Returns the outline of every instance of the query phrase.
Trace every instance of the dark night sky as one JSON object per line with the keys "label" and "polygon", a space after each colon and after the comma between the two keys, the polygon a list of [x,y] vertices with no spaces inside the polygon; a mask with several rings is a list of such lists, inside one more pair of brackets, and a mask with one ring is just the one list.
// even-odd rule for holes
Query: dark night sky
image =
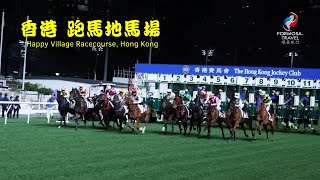
{"label": "dark night sky", "polygon": [[[205,64],[204,58],[201,54],[201,49],[208,48],[215,50],[214,56],[209,58],[209,64],[226,65],[275,66],[290,66],[290,57],[286,57],[287,53],[292,50],[298,51],[300,56],[295,59],[295,66],[302,67],[320,67],[320,26],[318,22],[320,18],[320,0],[284,0],[280,1],[246,0],[182,1],[156,0],[111,0],[111,18],[120,21],[138,19],[142,21],[151,19],[154,6],[156,19],[160,19],[161,36],[153,40],[159,41],[159,48],[153,50],[152,63],[200,64]],[[86,76],[89,66],[94,67],[95,55],[90,49],[58,49],[45,49],[29,50],[37,57],[29,61],[27,71],[37,74],[46,74],[56,72],[74,72]],[[3,62],[8,62],[10,45],[21,39],[20,25],[25,15],[30,14],[32,20],[39,21],[48,19],[47,13],[48,9],[47,0],[14,0],[5,3],[1,2],[0,8],[6,8],[6,19]],[[111,76],[111,71],[118,66],[127,68],[132,67],[137,59],[142,63],[147,63],[148,55],[148,48],[142,48],[138,49],[122,48],[115,49],[109,48],[109,80]],[[277,31],[283,31],[282,23],[292,10],[299,16],[299,21],[295,30],[306,34],[302,37],[299,45],[281,45],[280,37],[275,36]],[[79,15],[81,19],[97,18],[102,19],[106,17],[100,13],[109,8],[105,0],[94,0],[92,4],[92,10],[89,15]],[[102,79],[103,61],[103,53],[99,59],[98,79]],[[66,10],[67,14],[71,14],[71,10]],[[110,41],[117,41],[112,37]],[[143,37],[139,40],[148,40]],[[58,39],[64,39],[61,35]]]}

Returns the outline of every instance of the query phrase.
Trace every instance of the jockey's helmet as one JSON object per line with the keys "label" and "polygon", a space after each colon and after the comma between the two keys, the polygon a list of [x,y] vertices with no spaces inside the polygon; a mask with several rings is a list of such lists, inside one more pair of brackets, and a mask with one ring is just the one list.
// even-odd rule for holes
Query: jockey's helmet
{"label": "jockey's helmet", "polygon": [[84,88],[84,86],[85,85],[81,84],[80,83],[79,88]]}
{"label": "jockey's helmet", "polygon": [[66,87],[62,86],[61,89],[61,91],[66,91]]}
{"label": "jockey's helmet", "polygon": [[293,92],[290,93],[291,96],[295,96],[295,93]]}
{"label": "jockey's helmet", "polygon": [[115,95],[116,93],[115,89],[111,89],[109,92],[109,95]]}
{"label": "jockey's helmet", "polygon": [[219,89],[219,92],[223,92],[223,90],[221,89]]}
{"label": "jockey's helmet", "polygon": [[210,99],[215,97],[215,96],[212,92],[209,96]]}
{"label": "jockey's helmet", "polygon": [[124,89],[120,89],[119,93],[124,93],[126,91]]}
{"label": "jockey's helmet", "polygon": [[265,96],[266,95],[266,91],[262,91],[260,92],[259,93],[260,96]]}
{"label": "jockey's helmet", "polygon": [[168,93],[172,93],[172,89],[168,89],[167,92]]}
{"label": "jockey's helmet", "polygon": [[247,87],[244,87],[243,90],[246,91],[247,91]]}
{"label": "jockey's helmet", "polygon": [[136,88],[131,88],[131,92],[134,93],[138,92],[137,91]]}
{"label": "jockey's helmet", "polygon": [[240,93],[235,93],[234,98],[238,98],[236,99],[240,98]]}
{"label": "jockey's helmet", "polygon": [[186,92],[183,90],[182,89],[179,93],[180,96],[184,96]]}
{"label": "jockey's helmet", "polygon": [[106,88],[108,90],[110,90],[112,88],[111,85],[107,85]]}
{"label": "jockey's helmet", "polygon": [[308,91],[306,91],[305,95],[308,96],[310,95],[310,92]]}

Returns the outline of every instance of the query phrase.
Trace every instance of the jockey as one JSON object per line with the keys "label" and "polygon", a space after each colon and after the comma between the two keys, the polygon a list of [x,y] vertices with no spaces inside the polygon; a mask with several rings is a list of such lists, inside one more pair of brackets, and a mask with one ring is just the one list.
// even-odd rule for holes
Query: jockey
{"label": "jockey", "polygon": [[143,99],[142,98],[140,94],[138,94],[136,88],[131,88],[132,96],[134,100],[134,103],[137,104],[142,104]]}
{"label": "jockey", "polygon": [[175,97],[175,93],[172,92],[172,89],[168,89],[167,92],[166,99],[170,101],[169,102],[173,105]]}
{"label": "jockey", "polygon": [[118,96],[119,94],[119,99],[122,101],[125,97],[126,93],[125,95],[125,90],[124,89],[120,89],[119,93]]}
{"label": "jockey", "polygon": [[187,114],[188,112],[187,116],[190,118],[192,117],[190,117],[192,113],[190,113],[191,108],[190,110],[189,105],[190,103],[192,98],[190,94],[183,90],[182,89],[179,93],[180,97],[181,95],[183,106],[184,104],[187,108]]}
{"label": "jockey", "polygon": [[88,92],[86,88],[85,88],[83,84],[80,84],[79,86],[79,90],[80,94],[82,97],[87,98],[88,94]]}
{"label": "jockey", "polygon": [[209,104],[214,107],[219,111],[221,111],[221,103],[220,99],[216,96],[215,95],[214,93],[211,93],[208,98],[207,103],[208,104]]}
{"label": "jockey", "polygon": [[200,86],[202,87],[198,87],[198,94],[197,94],[200,98],[201,100],[206,101],[203,103],[206,103],[207,99],[207,92],[205,90],[205,86]]}
{"label": "jockey", "polygon": [[240,93],[235,93],[234,97],[234,101],[233,102],[235,106],[236,107],[240,109],[242,114],[242,117],[247,118],[248,118],[247,115],[243,110],[244,106],[244,102],[242,100],[240,96]]}
{"label": "jockey", "polygon": [[68,103],[69,101],[69,107],[73,109],[75,104],[75,102],[74,101],[70,101],[69,98],[70,94],[69,91],[66,90],[66,87],[62,86],[61,89],[60,95],[64,97],[67,101]]}
{"label": "jockey", "polygon": [[62,86],[61,88],[61,92],[60,95],[67,99],[67,101],[70,95],[69,91],[66,90],[66,87]]}
{"label": "jockey", "polygon": [[90,106],[94,106],[93,105],[91,101],[91,98],[88,97],[88,92],[86,88],[85,88],[83,84],[80,84],[79,86],[79,90],[80,94],[85,100],[87,104],[87,107],[90,108],[92,107]]}
{"label": "jockey", "polygon": [[221,118],[225,118],[225,115],[221,108],[221,101],[217,96],[216,97],[214,93],[211,93],[209,96],[208,101],[207,99],[207,103],[214,107],[218,110],[219,114],[220,119]]}
{"label": "jockey", "polygon": [[266,106],[266,110],[267,110],[269,116],[269,120],[272,121],[272,117],[270,111],[270,105],[272,105],[272,101],[269,95],[270,94],[266,94],[266,91],[262,91],[258,94],[261,96],[263,104]]}

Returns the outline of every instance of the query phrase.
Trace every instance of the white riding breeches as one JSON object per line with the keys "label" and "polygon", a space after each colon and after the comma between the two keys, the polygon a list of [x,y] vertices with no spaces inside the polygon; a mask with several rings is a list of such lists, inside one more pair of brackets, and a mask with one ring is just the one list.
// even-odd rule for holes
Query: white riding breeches
{"label": "white riding breeches", "polygon": [[125,113],[126,114],[129,112],[128,107],[127,105],[124,105]]}

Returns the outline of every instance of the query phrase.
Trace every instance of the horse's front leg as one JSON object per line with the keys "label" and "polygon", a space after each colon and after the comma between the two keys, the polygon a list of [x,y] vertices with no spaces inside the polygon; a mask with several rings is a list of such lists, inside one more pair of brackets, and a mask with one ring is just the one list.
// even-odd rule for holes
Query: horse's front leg
{"label": "horse's front leg", "polygon": [[[180,134],[182,134],[182,130],[181,125],[179,120],[176,120],[177,124],[178,125]],[[173,123],[172,124],[173,126]]]}
{"label": "horse's front leg", "polygon": [[249,137],[246,132],[246,130],[244,126],[244,123],[241,123],[240,125],[244,132],[245,137]]}
{"label": "horse's front leg", "polygon": [[185,117],[182,123],[183,123],[184,131],[184,135],[186,135],[187,129],[188,128],[187,125],[187,119],[188,121],[187,117]]}
{"label": "horse's front leg", "polygon": [[211,123],[210,119],[208,119],[207,124],[207,138],[210,139],[211,127]]}
{"label": "horse's front leg", "polygon": [[259,126],[260,128],[260,123],[258,119],[256,122],[256,126],[254,134],[254,138],[252,139],[256,139],[256,134],[258,130]]}
{"label": "horse's front leg", "polygon": [[222,121],[219,121],[218,123],[221,130],[223,139],[225,139],[225,137],[224,130],[222,125]]}
{"label": "horse's front leg", "polygon": [[266,139],[268,142],[268,129],[266,124],[263,124],[264,130],[265,128],[267,138]]}
{"label": "horse's front leg", "polygon": [[87,125],[85,116],[83,114],[82,116],[82,120],[83,120],[85,125],[85,129],[87,129]]}

